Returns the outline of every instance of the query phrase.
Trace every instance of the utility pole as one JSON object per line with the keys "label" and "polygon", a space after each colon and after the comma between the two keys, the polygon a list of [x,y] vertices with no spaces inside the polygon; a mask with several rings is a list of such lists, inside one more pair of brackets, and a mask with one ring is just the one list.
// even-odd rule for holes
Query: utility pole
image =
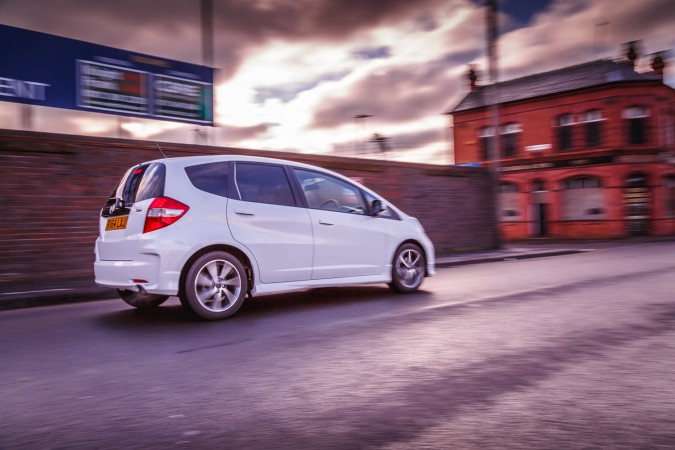
{"label": "utility pole", "polygon": [[214,50],[213,27],[213,5],[212,0],[201,0],[201,15],[202,47],[202,64],[209,67],[213,67],[214,61]]}
{"label": "utility pole", "polygon": [[33,127],[33,106],[29,104],[19,104],[20,112],[20,117],[21,127],[23,130],[32,131]]}
{"label": "utility pole", "polygon": [[501,248],[501,208],[499,196],[500,177],[499,150],[499,94],[497,82],[498,82],[498,55],[497,51],[498,29],[497,17],[498,11],[498,0],[487,0],[486,14],[488,66],[490,84],[488,88],[489,115],[494,134],[490,147],[490,156],[489,169],[491,176],[492,182],[494,209],[493,213],[494,217],[494,229],[492,237],[492,248]]}
{"label": "utility pole", "polygon": [[[212,0],[201,0],[201,28],[202,64],[213,69],[214,63],[214,51],[213,18],[213,4]],[[199,129],[195,136],[198,141],[203,136],[206,144],[209,144],[209,132],[207,127],[198,127],[203,129],[203,134]]]}

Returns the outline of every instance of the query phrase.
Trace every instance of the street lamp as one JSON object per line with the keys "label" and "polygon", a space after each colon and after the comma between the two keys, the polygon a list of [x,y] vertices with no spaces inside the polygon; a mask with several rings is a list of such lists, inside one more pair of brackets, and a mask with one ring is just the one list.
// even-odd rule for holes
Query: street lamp
{"label": "street lamp", "polygon": [[[370,117],[372,117],[372,115],[366,114],[358,114],[353,116],[356,134],[355,132],[354,153],[356,156],[358,153],[358,140],[359,142],[358,133],[358,121],[362,119],[366,119]],[[365,128],[365,120],[362,121],[364,126]],[[365,146],[365,138],[364,140],[364,148]]]}

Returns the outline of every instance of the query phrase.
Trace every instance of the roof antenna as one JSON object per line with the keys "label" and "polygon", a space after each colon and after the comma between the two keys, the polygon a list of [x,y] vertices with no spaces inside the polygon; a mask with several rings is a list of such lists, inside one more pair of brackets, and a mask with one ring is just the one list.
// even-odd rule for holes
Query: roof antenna
{"label": "roof antenna", "polygon": [[162,155],[166,160],[167,158],[166,156],[157,142],[155,142],[155,144]]}

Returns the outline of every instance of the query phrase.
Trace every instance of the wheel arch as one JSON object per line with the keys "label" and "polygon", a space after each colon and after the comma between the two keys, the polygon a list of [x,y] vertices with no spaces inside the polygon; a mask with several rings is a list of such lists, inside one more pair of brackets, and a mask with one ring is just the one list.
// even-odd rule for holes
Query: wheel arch
{"label": "wheel arch", "polygon": [[184,295],[183,291],[187,274],[190,268],[195,261],[202,256],[208,253],[216,251],[223,251],[231,254],[239,260],[246,270],[248,279],[248,290],[247,294],[250,293],[253,288],[255,277],[253,265],[248,256],[240,249],[231,245],[223,244],[213,244],[200,249],[190,256],[182,268],[179,280],[179,296]]}

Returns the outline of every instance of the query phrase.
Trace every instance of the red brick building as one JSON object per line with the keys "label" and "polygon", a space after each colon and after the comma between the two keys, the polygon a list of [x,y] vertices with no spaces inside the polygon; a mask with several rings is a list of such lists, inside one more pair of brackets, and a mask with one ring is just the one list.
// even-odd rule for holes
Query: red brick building
{"label": "red brick building", "polygon": [[[664,61],[660,54],[654,55],[651,64],[654,72],[638,73],[635,69],[635,53],[630,51],[626,62],[599,60],[499,83],[499,135],[498,139],[502,236],[506,240],[540,236],[567,238],[602,237],[618,237],[643,234],[656,235],[675,235],[675,90],[663,82]],[[494,134],[489,112],[488,86],[476,86],[476,74],[470,70],[471,91],[447,114],[452,114],[456,164],[490,165],[489,151]]]}

